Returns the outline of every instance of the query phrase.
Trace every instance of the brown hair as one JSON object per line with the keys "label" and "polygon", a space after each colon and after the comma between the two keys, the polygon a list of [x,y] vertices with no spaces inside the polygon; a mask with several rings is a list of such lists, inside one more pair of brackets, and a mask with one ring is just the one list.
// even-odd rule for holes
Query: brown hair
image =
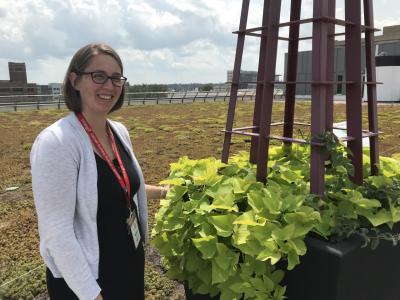
{"label": "brown hair", "polygon": [[[99,44],[89,44],[83,47],[76,52],[71,61],[66,73],[64,80],[64,84],[63,89],[64,99],[65,103],[69,110],[76,112],[81,112],[82,108],[81,102],[81,98],[79,92],[73,86],[70,81],[69,77],[72,72],[76,73],[78,75],[77,79],[79,78],[79,74],[84,71],[87,66],[89,65],[90,61],[95,55],[102,54],[108,55],[115,59],[121,69],[121,73],[123,74],[123,67],[122,62],[119,56],[116,51],[106,44],[101,43]],[[124,86],[122,90],[120,97],[110,112],[112,112],[120,108],[123,104],[125,92]]]}

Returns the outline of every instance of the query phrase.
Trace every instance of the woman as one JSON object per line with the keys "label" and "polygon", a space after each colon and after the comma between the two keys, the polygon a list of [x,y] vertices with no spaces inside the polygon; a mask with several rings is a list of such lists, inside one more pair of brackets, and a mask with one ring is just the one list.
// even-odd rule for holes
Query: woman
{"label": "woman", "polygon": [[147,209],[147,199],[163,198],[167,191],[161,187],[146,185],[139,165],[133,153],[128,131],[122,124],[106,119],[109,113],[120,108],[123,104],[125,79],[121,59],[113,49],[104,44],[89,44],[78,51],[72,59],[64,80],[64,93],[66,104],[71,113],[42,131],[36,139],[31,152],[32,185],[39,226],[40,242],[40,251],[47,266],[47,285],[50,299],[97,299],[144,299],[144,254],[143,245],[148,239]]}

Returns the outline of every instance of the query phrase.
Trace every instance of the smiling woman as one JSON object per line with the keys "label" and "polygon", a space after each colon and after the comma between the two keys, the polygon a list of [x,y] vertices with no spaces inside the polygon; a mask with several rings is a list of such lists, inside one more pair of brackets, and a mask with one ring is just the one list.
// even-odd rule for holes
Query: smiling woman
{"label": "smiling woman", "polygon": [[161,187],[145,185],[142,172],[133,152],[128,130],[122,124],[108,119],[108,114],[122,106],[126,79],[123,75],[123,66],[120,58],[114,50],[105,44],[89,44],[78,51],[73,57],[65,77],[64,90],[66,105],[72,111],[68,116],[59,120],[41,132],[33,144],[31,154],[32,186],[38,218],[40,241],[40,251],[47,266],[47,285],[50,299],[144,299],[144,243],[148,240],[147,207],[147,199],[159,199],[165,196],[167,190]]}

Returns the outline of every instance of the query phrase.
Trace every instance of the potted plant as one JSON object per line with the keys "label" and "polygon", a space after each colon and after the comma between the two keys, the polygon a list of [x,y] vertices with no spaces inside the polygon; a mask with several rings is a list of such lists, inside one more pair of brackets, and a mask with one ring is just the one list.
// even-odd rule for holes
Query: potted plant
{"label": "potted plant", "polygon": [[[152,243],[158,248],[166,263],[167,274],[172,278],[183,281],[193,294],[204,294],[221,299],[284,299],[287,290],[297,293],[292,280],[303,276],[293,273],[300,268],[295,267],[306,258],[307,248],[315,248],[312,239],[326,243],[330,243],[358,236],[358,248],[362,245],[359,236],[364,236],[363,242],[369,242],[375,247],[379,237],[396,241],[396,236],[389,232],[378,233],[382,226],[389,228],[400,219],[400,202],[396,193],[396,185],[400,183],[400,164],[396,159],[382,158],[382,175],[365,178],[365,185],[358,187],[353,185],[347,175],[353,171],[345,149],[332,134],[325,134],[323,138],[330,158],[326,165],[326,197],[317,197],[309,194],[309,147],[296,145],[271,148],[269,152],[268,175],[267,185],[256,181],[255,166],[249,163],[248,153],[242,152],[230,158],[229,164],[224,164],[214,158],[195,160],[183,157],[171,165],[170,176],[161,183],[172,185],[167,198],[161,202],[152,234]],[[316,279],[302,278],[314,283]],[[372,231],[377,232],[374,237],[369,236]],[[293,297],[289,299],[311,299]]]}

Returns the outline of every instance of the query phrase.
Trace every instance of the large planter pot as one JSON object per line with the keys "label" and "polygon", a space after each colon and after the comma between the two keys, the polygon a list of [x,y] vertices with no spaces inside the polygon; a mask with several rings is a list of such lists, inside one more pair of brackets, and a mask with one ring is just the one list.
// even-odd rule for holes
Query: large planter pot
{"label": "large planter pot", "polygon": [[301,257],[300,264],[291,271],[287,271],[283,284],[287,285],[287,295],[289,300],[388,300],[400,299],[400,246],[394,246],[390,241],[381,241],[377,249],[361,248],[363,243],[362,238],[355,236],[344,241],[336,243],[330,243],[315,237],[306,237],[307,251],[305,256]]}
{"label": "large planter pot", "polygon": [[212,297],[210,295],[196,294],[191,291],[189,287],[187,282],[185,281],[184,283],[184,287],[186,296],[186,300],[218,300],[219,298],[218,296]]}

